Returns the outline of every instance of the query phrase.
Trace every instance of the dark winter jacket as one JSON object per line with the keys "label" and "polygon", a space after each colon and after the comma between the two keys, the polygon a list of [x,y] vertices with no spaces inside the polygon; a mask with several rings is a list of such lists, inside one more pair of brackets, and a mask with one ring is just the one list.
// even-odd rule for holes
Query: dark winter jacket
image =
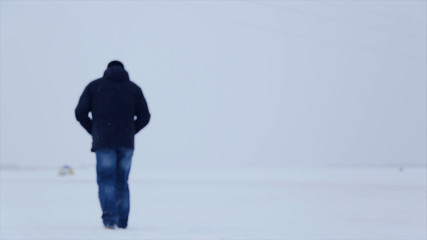
{"label": "dark winter jacket", "polygon": [[[75,111],[76,118],[93,138],[92,151],[104,148],[117,147],[123,147],[134,148],[134,135],[146,126],[150,119],[150,115],[147,104],[141,89],[136,84],[129,80],[128,74],[124,68],[119,66],[112,66],[107,68],[102,78],[93,81],[85,88],[81,96]],[[91,112],[92,118],[87,115]]]}

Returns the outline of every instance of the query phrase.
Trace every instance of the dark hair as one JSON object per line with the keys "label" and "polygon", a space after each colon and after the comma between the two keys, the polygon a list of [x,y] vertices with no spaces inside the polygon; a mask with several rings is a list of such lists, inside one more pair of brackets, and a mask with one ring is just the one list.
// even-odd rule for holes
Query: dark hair
{"label": "dark hair", "polygon": [[114,60],[115,61],[111,61],[108,65],[108,69],[109,67],[118,66],[124,68],[124,66],[120,61]]}

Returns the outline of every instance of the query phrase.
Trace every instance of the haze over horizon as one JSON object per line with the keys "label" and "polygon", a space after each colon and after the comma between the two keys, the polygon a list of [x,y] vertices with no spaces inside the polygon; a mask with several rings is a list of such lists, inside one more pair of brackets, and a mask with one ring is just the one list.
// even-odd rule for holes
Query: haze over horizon
{"label": "haze over horizon", "polygon": [[136,137],[134,164],[138,167],[215,167],[271,166],[426,166],[426,1],[239,1],[87,1],[0,1],[0,165],[37,166],[83,165],[94,164],[96,158],[90,151],[91,138],[74,118],[74,109],[85,86],[94,79],[101,77],[109,61],[117,59],[123,62],[133,81],[142,87],[152,115],[151,123]]}

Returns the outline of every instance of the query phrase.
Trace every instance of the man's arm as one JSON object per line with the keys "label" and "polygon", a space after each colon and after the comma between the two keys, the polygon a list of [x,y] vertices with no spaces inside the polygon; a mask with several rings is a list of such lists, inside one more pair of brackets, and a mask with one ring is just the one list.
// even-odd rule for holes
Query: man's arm
{"label": "man's arm", "polygon": [[141,89],[139,89],[138,92],[136,106],[136,117],[137,117],[135,121],[135,134],[137,133],[145,127],[149,122],[151,117],[148,108],[147,103],[145,99]]}
{"label": "man's arm", "polygon": [[91,134],[92,126],[92,121],[89,117],[88,115],[91,110],[91,97],[89,88],[89,84],[83,92],[81,96],[78,104],[75,110],[75,114],[76,118],[89,134]]}

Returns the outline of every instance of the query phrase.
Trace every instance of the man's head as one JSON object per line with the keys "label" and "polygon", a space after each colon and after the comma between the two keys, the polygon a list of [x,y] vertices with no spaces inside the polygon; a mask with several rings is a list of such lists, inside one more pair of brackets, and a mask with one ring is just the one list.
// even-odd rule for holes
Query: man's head
{"label": "man's head", "polygon": [[111,61],[108,65],[108,68],[113,67],[118,67],[116,66],[124,68],[124,66],[120,61],[114,60],[115,61]]}

